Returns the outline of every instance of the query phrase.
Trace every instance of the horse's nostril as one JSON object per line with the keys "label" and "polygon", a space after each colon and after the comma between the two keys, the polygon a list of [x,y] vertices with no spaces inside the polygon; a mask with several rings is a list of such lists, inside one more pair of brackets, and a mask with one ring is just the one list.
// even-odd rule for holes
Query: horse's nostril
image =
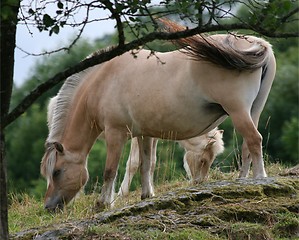
{"label": "horse's nostril", "polygon": [[56,209],[48,205],[46,205],[45,204],[44,209],[50,212],[52,212]]}
{"label": "horse's nostril", "polygon": [[58,196],[53,199],[49,199],[45,202],[44,207],[44,209],[50,212],[52,212],[61,211],[62,210],[64,206],[64,202],[62,198]]}
{"label": "horse's nostril", "polygon": [[46,210],[49,212],[59,212],[63,210],[63,204],[59,204],[55,206],[51,206],[45,205],[44,208]]}

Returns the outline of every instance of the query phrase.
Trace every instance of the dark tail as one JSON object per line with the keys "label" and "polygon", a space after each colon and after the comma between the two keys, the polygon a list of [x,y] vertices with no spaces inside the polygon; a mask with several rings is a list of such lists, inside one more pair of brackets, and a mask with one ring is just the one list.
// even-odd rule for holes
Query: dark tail
{"label": "dark tail", "polygon": [[[231,34],[220,36],[222,37],[217,36],[201,35],[198,34],[191,37],[183,38],[171,41],[176,45],[188,56],[197,61],[207,61],[228,69],[245,70],[256,69],[265,65],[268,55],[268,50],[272,51],[269,43],[262,39],[254,37],[239,36]],[[164,25],[164,31],[171,32],[177,32],[186,30],[186,28],[170,20],[164,18],[158,20]],[[247,48],[241,49],[235,45],[238,41],[242,42],[242,40]]]}

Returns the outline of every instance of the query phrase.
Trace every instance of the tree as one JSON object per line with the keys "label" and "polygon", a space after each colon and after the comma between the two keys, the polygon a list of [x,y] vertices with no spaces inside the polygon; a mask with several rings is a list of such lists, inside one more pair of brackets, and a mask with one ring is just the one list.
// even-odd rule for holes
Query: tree
{"label": "tree", "polygon": [[2,126],[2,121],[8,114],[9,109],[13,83],[14,54],[16,32],[17,18],[18,10],[20,5],[19,1],[10,1],[10,4],[6,1],[1,1],[1,6],[1,55],[1,110],[0,143],[0,201],[0,239],[8,239],[7,207],[7,178],[5,156],[5,145],[4,126]]}
{"label": "tree", "polygon": [[[230,31],[243,29],[250,30],[269,37],[298,37],[298,29],[288,29],[289,24],[298,20],[298,14],[299,8],[294,1],[281,0],[261,1],[225,1],[219,0],[209,1],[181,0],[183,1],[168,0],[158,1],[154,4],[150,1],[138,1],[134,0],[126,1],[111,1],[107,0],[95,1],[75,1],[69,0],[63,1],[34,1],[28,2],[17,0],[2,0],[1,5],[1,159],[0,166],[1,200],[0,204],[1,208],[1,239],[8,239],[7,220],[6,182],[5,149],[5,142],[4,129],[29,108],[42,94],[69,76],[94,65],[99,64],[125,52],[131,50],[155,40],[168,40],[191,36],[195,34],[214,31]],[[79,29],[79,33],[70,46],[62,48],[62,50],[69,50],[80,37],[86,25],[92,22],[104,20],[99,17],[91,18],[91,12],[95,12],[101,9],[110,11],[110,18],[115,20],[118,33],[118,44],[108,51],[104,51],[99,55],[84,60],[56,74],[51,78],[34,89],[13,109],[9,112],[13,82],[13,55],[15,44],[16,25],[19,20],[29,26],[34,25],[41,31],[48,31],[50,36],[59,33],[63,27],[69,26]],[[190,27],[181,32],[167,33],[158,30],[157,18],[178,15],[181,19],[190,23]],[[236,9],[243,5],[250,11],[250,16],[245,19],[236,15]],[[136,38],[127,43],[124,29],[126,25],[130,27],[132,33]],[[79,10],[86,10],[85,18],[81,21],[75,22],[73,18]],[[50,13],[50,9],[56,9],[55,13]],[[151,28],[146,24],[151,24]]]}

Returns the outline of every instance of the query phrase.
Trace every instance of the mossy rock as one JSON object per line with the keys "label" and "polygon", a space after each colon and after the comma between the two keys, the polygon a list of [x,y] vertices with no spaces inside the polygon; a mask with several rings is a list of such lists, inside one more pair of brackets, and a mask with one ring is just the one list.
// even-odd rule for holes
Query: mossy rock
{"label": "mossy rock", "polygon": [[229,225],[222,234],[223,235],[228,239],[233,240],[252,240],[250,239],[259,240],[268,240],[273,239],[273,238],[272,234],[267,227],[259,224],[250,223],[244,222],[241,223],[237,223]]}
{"label": "mossy rock", "polygon": [[299,224],[298,211],[297,214],[291,213],[281,214],[279,215],[276,223],[274,226],[273,233],[274,231],[275,235],[281,238],[295,238],[299,239]]}

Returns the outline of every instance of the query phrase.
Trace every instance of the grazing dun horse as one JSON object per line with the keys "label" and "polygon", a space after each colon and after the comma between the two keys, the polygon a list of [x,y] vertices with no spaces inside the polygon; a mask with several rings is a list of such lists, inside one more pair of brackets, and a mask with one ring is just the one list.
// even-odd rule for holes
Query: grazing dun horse
{"label": "grazing dun horse", "polygon": [[[185,152],[183,160],[184,162],[184,167],[189,178],[193,183],[199,183],[204,181],[207,177],[208,172],[211,166],[217,155],[221,154],[224,150],[224,143],[222,139],[223,134],[223,130],[219,130],[216,128],[209,132],[200,136],[189,139],[178,141],[181,146],[185,148]],[[126,165],[126,171],[118,193],[119,196],[128,196],[131,183],[134,176],[141,164],[139,156],[139,152],[137,138],[132,138],[130,152]],[[151,174],[151,180],[153,180],[154,173],[156,162],[156,155],[157,139],[154,139],[152,145],[152,150],[150,158],[151,164],[150,172]],[[152,187],[153,189],[153,183],[151,182]]]}
{"label": "grazing dun horse", "polygon": [[[262,39],[250,36],[243,37],[222,34],[203,37],[199,35],[174,41],[183,49],[166,53],[155,53],[159,59],[150,56],[152,52],[145,50],[140,50],[137,55],[126,53],[107,62],[90,68],[68,78],[58,93],[49,134],[46,141],[46,150],[41,163],[41,173],[46,177],[48,185],[45,197],[45,208],[50,210],[61,208],[71,200],[85,184],[88,179],[87,162],[88,153],[99,135],[104,132],[107,149],[107,153],[102,190],[97,205],[98,209],[109,207],[113,202],[114,182],[122,149],[128,138],[137,137],[142,176],[142,198],[152,196],[150,165],[150,157],[152,146],[152,138],[161,138],[175,140],[187,139],[204,134],[218,126],[227,116],[231,117],[234,126],[243,138],[241,177],[247,177],[251,161],[253,166],[253,178],[266,178],[262,154],[262,138],[257,129],[258,121],[273,82],[276,67],[274,54],[269,43]],[[168,31],[180,31],[183,27],[168,21],[164,21]]]}
{"label": "grazing dun horse", "polygon": [[[193,183],[199,183],[205,180],[207,176],[209,169],[215,159],[217,155],[221,154],[224,150],[224,143],[222,139],[223,135],[223,130],[219,130],[216,128],[209,132],[200,136],[189,139],[178,141],[185,150],[185,154],[183,159],[184,167],[189,178]],[[139,151],[137,138],[132,138],[129,156],[126,165],[126,171],[118,193],[119,196],[128,196],[131,183],[134,176],[141,164],[139,156]],[[152,139],[152,146],[150,159],[151,163],[150,174],[151,172],[151,180],[153,180],[154,173],[156,162],[156,152],[158,139]],[[48,114],[47,118],[49,130],[50,131],[53,115],[53,110],[57,102],[57,95],[56,97],[51,98],[48,105]],[[104,136],[100,135],[98,139],[104,139]],[[153,182],[151,182],[152,188],[154,188]],[[153,191],[154,196],[154,189]]]}

